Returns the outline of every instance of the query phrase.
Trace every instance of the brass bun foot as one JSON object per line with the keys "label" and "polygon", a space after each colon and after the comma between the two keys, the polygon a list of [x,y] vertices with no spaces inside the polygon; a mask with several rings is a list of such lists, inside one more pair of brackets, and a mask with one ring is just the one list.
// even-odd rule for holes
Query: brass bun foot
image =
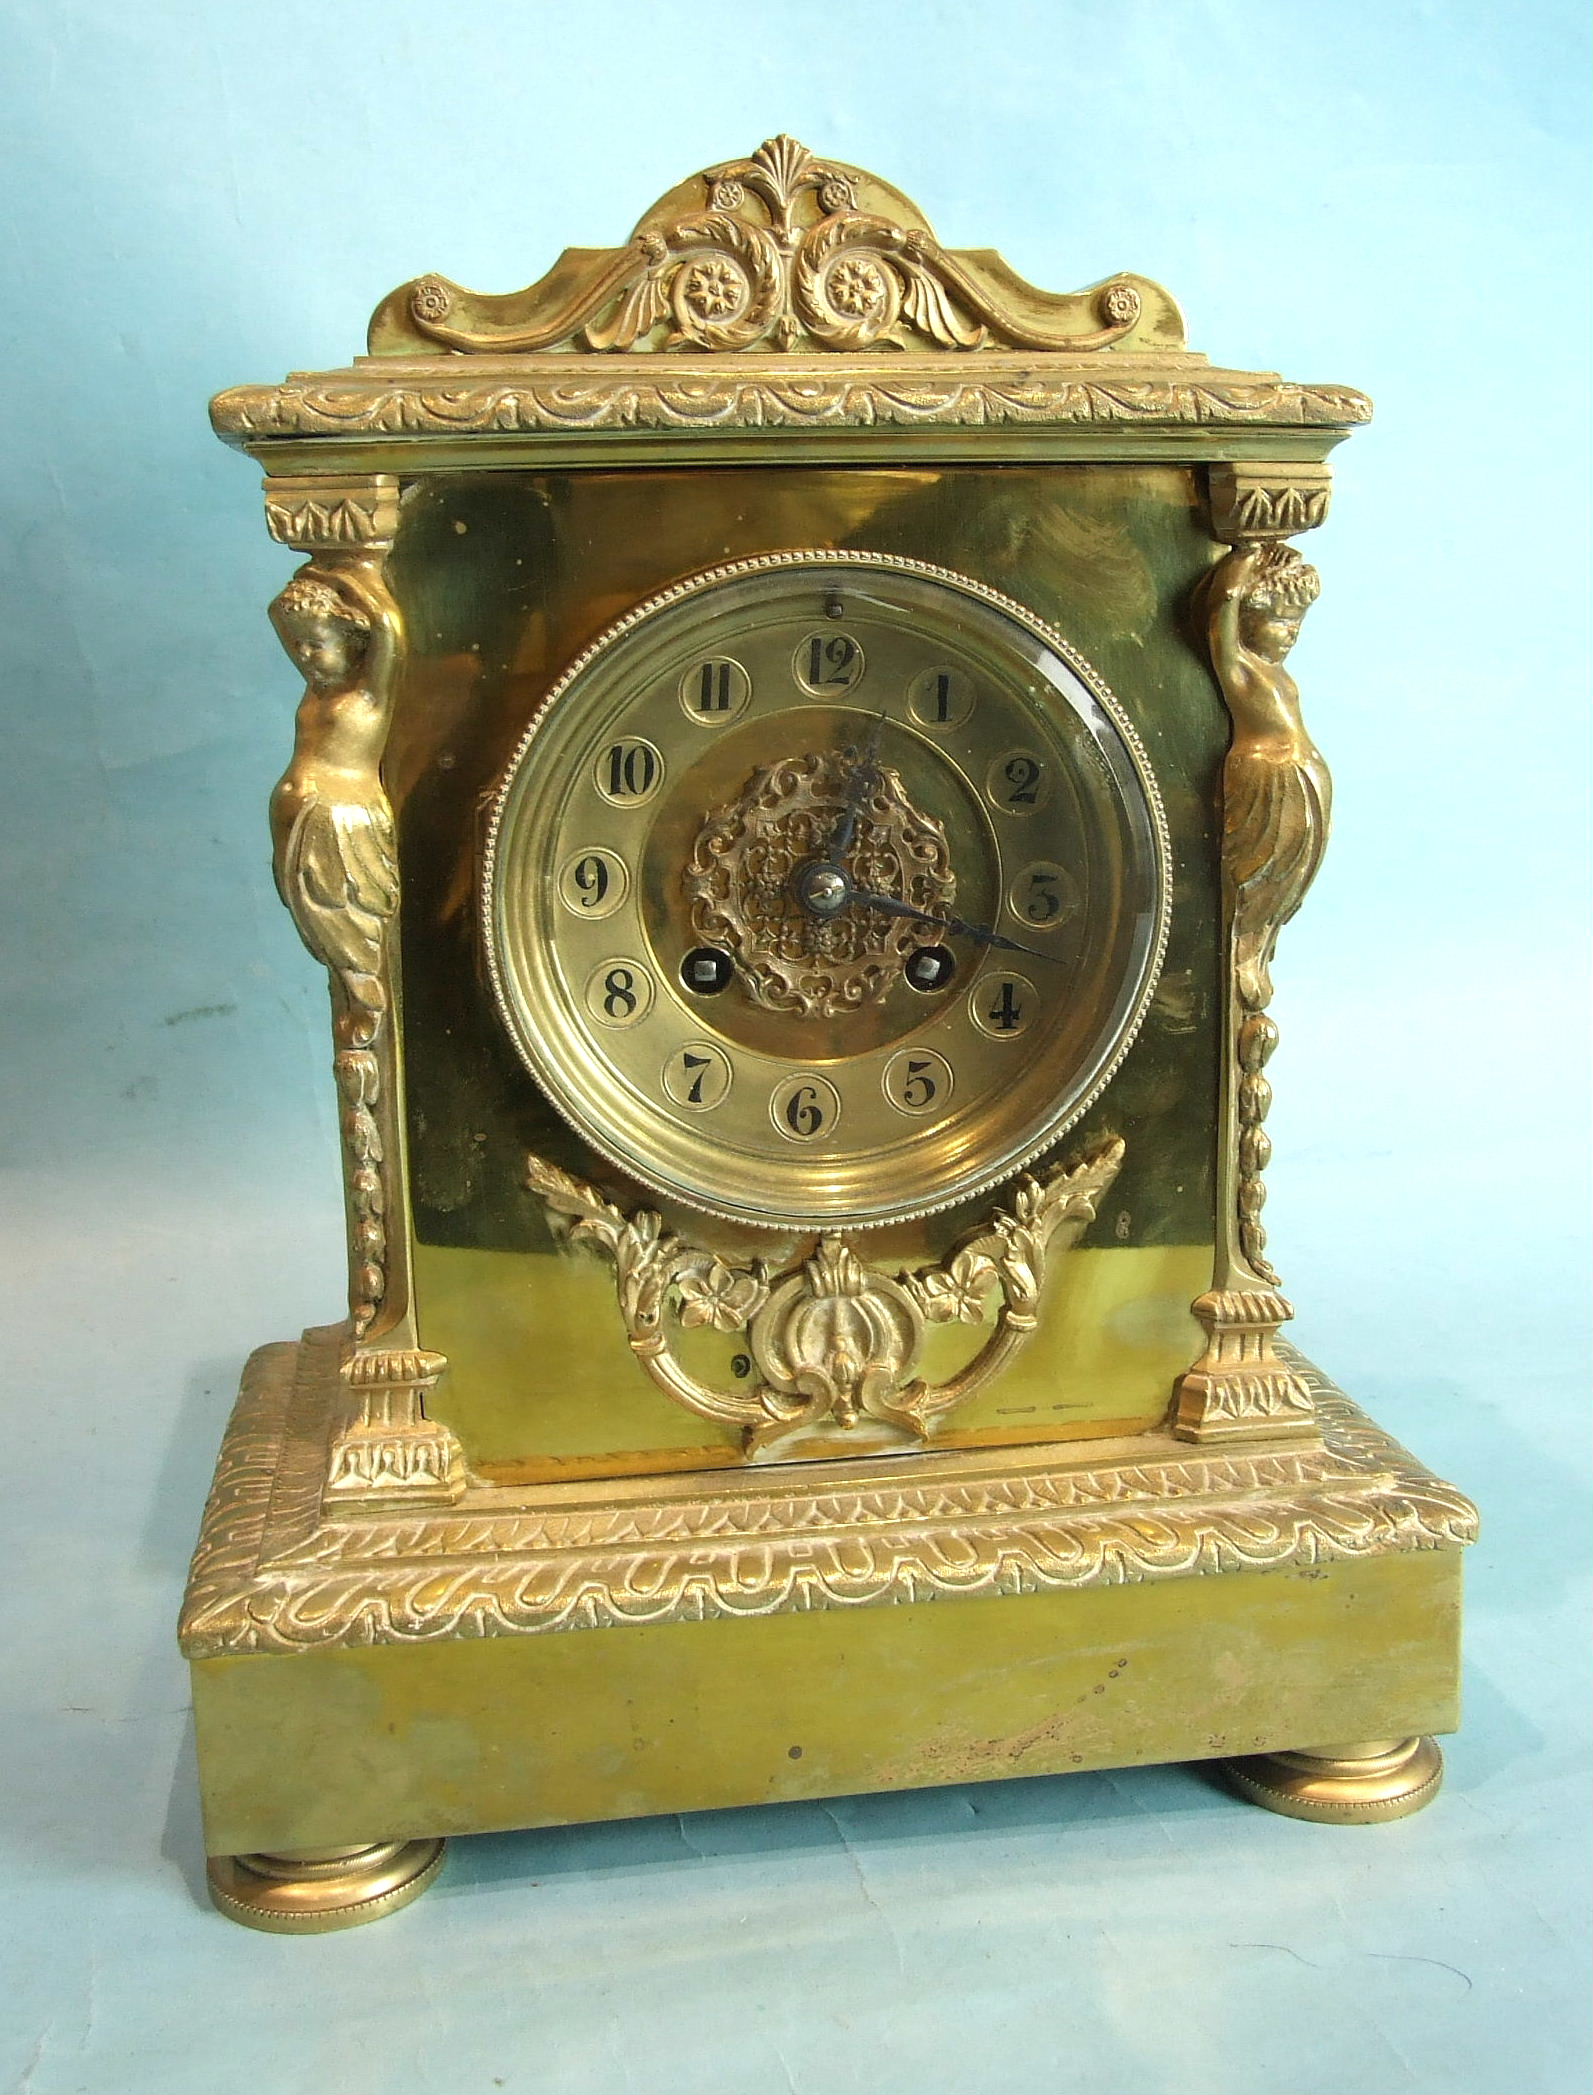
{"label": "brass bun foot", "polygon": [[269,1932],[308,1934],[340,1930],[385,1917],[413,1901],[429,1886],[441,1867],[446,1843],[438,1837],[285,1853],[210,1857],[207,1874],[212,1898],[219,1911],[243,1925]]}
{"label": "brass bun foot", "polygon": [[1443,1768],[1441,1751],[1432,1737],[1419,1736],[1402,1739],[1343,1743],[1229,1760],[1224,1765],[1229,1778],[1244,1796],[1269,1810],[1302,1819],[1333,1824],[1378,1823],[1414,1814],[1433,1800],[1441,1784]]}

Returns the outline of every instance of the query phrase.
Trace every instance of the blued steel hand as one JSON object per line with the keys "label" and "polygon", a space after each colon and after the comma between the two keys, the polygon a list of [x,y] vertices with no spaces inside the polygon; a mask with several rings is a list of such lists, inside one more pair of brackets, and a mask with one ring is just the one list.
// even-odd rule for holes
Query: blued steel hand
{"label": "blued steel hand", "polygon": [[849,901],[880,912],[904,918],[972,939],[987,946],[1049,961],[1060,957],[1016,942],[990,928],[954,916],[940,917],[893,898],[853,888],[848,895]]}
{"label": "blued steel hand", "polygon": [[829,862],[844,871],[845,860],[853,845],[863,804],[878,773],[877,757],[886,714],[883,709],[875,718],[869,738],[849,780],[842,815],[830,843]]}

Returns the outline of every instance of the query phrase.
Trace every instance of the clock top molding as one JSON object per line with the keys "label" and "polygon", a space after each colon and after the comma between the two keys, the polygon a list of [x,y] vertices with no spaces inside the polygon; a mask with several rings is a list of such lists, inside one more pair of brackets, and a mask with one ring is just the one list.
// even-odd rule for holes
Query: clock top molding
{"label": "clock top molding", "polygon": [[654,204],[622,247],[566,250],[542,278],[519,292],[487,296],[430,273],[399,286],[375,310],[366,355],[347,368],[226,390],[211,405],[216,433],[262,460],[273,477],[391,471],[401,457],[423,467],[713,459],[1096,458],[1316,463],[1372,411],[1358,391],[1218,367],[1186,347],[1183,318],[1173,297],[1149,279],[1120,272],[1078,293],[1048,293],[1026,282],[993,250],[944,248],[915,204],[883,180],[781,137],[691,177]]}

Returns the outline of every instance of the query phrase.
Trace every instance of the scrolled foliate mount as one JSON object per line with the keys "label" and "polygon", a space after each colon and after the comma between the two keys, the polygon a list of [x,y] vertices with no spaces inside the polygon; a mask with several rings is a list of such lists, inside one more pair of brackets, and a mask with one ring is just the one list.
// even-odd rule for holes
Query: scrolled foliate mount
{"label": "scrolled foliate mount", "polygon": [[[613,1263],[618,1304],[630,1346],[647,1375],[674,1401],[700,1416],[741,1428],[746,1452],[753,1457],[819,1426],[845,1432],[869,1418],[923,1441],[1018,1352],[1037,1326],[1040,1295],[1051,1259],[1077,1241],[1121,1167],[1125,1144],[1109,1137],[1080,1159],[1018,1177],[1003,1202],[955,1242],[940,1262],[891,1277],[865,1264],[842,1235],[821,1234],[808,1258],[776,1274],[760,1259],[737,1264],[673,1235],[653,1209],[624,1212],[594,1188],[535,1155],[527,1158],[527,1184],[565,1224],[569,1240],[593,1248]],[[744,1334],[757,1376],[752,1386],[728,1390],[706,1383],[673,1351],[672,1324]],[[985,1322],[993,1302],[996,1314],[987,1341],[960,1371],[941,1384],[916,1376],[928,1324]]]}
{"label": "scrolled foliate mount", "polygon": [[1180,350],[1185,345],[1181,315],[1169,294],[1142,277],[1120,274],[1082,292],[1054,295],[1029,284],[992,251],[943,248],[915,204],[875,176],[839,162],[821,160],[785,135],[767,141],[749,158],[720,164],[676,187],[645,215],[625,247],[566,251],[545,277],[519,293],[487,297],[430,273],[399,287],[376,311],[370,329],[371,354],[679,351],[856,352],[874,349],[1096,351],[1106,349]]}

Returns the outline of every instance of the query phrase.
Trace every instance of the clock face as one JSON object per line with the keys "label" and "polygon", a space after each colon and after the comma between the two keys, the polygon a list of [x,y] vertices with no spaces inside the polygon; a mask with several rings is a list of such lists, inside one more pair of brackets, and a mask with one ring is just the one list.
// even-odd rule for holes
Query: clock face
{"label": "clock face", "polygon": [[484,864],[483,921],[490,971],[503,1020],[530,1073],[593,1149],[663,1194],[746,1224],[813,1229],[884,1224],[951,1206],[998,1183],[1050,1145],[1089,1107],[1126,1051],[1149,999],[1166,937],[1169,879],[1161,801],[1137,737],[1100,681],[1062,639],[1014,603],[968,579],[903,559],[819,552],[772,555],[701,575],[636,608],[573,663],[550,693],[511,761],[494,803]]}

